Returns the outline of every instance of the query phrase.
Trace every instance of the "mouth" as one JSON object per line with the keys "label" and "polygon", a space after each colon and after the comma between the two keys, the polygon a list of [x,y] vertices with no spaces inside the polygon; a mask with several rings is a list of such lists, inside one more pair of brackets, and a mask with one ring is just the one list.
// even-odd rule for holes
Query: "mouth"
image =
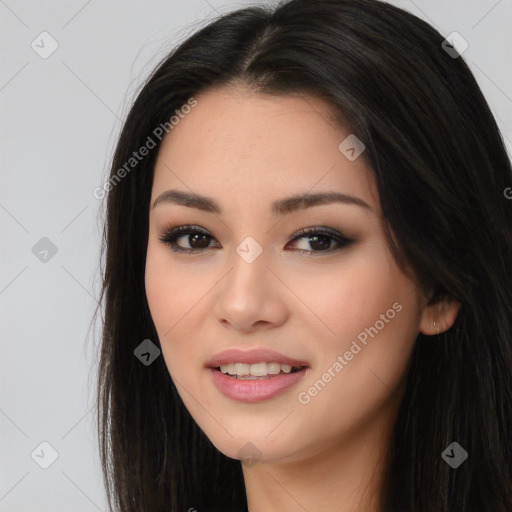
{"label": "mouth", "polygon": [[234,401],[250,403],[259,402],[272,398],[290,389],[306,376],[310,366],[307,361],[294,358],[263,347],[256,347],[249,349],[245,348],[231,348],[219,353],[207,362],[205,366],[209,372],[213,384],[221,394]]}
{"label": "mouth", "polygon": [[[265,401],[283,394],[287,390],[291,390],[300,381],[306,376],[309,367],[305,366],[289,366],[283,369],[281,365],[276,362],[277,366],[270,365],[270,370],[275,373],[268,373],[268,365],[265,375],[252,375],[244,369],[226,368],[227,365],[222,365],[218,367],[208,368],[211,376],[212,382],[219,392],[227,398],[236,402],[255,403]],[[265,371],[262,366],[261,373]]]}

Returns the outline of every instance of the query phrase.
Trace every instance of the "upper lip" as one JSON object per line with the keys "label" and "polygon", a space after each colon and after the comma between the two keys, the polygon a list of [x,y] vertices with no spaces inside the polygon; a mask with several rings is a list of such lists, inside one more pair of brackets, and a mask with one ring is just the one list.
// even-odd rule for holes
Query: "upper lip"
{"label": "upper lip", "polygon": [[217,368],[224,364],[235,363],[240,363],[253,364],[263,362],[277,362],[281,364],[287,364],[293,367],[307,367],[309,366],[307,362],[284,355],[272,350],[263,348],[245,349],[232,348],[230,349],[224,350],[212,357],[206,364],[207,367],[213,368]]}

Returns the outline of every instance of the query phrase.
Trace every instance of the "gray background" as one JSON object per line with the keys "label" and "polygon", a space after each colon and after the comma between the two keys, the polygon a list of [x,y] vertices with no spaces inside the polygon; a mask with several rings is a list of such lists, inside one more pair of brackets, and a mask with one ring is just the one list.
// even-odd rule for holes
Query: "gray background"
{"label": "gray background", "polygon": [[[1,151],[0,219],[1,233],[0,313],[1,317],[0,416],[0,512],[46,512],[107,510],[99,462],[92,407],[94,403],[97,327],[87,331],[99,292],[99,252],[102,204],[91,192],[104,182],[115,141],[137,87],[165,52],[213,16],[253,3],[215,0],[164,1],[74,0],[68,2],[0,0],[2,64],[0,73]],[[391,1],[430,22],[446,36],[456,30],[470,43],[464,56],[488,99],[510,149],[512,145],[512,78],[510,50],[512,46],[512,0],[417,0]],[[45,30],[59,43],[56,51],[45,60],[30,46],[34,40],[40,51],[49,51],[51,40],[38,37]],[[39,465],[51,462],[51,449],[41,443],[49,442],[59,457],[45,470]],[[44,253],[47,237],[58,252]]]}

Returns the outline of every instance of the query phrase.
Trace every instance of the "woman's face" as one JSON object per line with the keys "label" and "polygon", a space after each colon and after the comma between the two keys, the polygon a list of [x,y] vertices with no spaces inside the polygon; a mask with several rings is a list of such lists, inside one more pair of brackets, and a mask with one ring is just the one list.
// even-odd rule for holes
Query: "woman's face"
{"label": "woman's face", "polygon": [[[269,97],[240,89],[236,93],[219,90],[196,96],[197,103],[165,137],[156,162],[151,200],[145,283],[148,301],[169,372],[190,414],[218,449],[229,457],[276,461],[300,460],[330,449],[395,412],[408,359],[424,317],[427,300],[413,281],[400,271],[387,246],[381,220],[381,211],[374,181],[362,155],[355,159],[360,148],[350,138],[339,148],[350,132],[334,125],[328,104],[317,98],[294,96]],[[255,367],[224,367],[230,371],[265,373],[265,366],[256,363],[281,363],[289,357],[306,369],[287,374],[287,366],[266,365],[266,371],[280,371],[279,375],[257,379],[238,379],[208,367],[218,353],[233,347],[243,352],[230,361],[255,363]],[[274,212],[273,203],[297,195],[327,193],[351,196],[347,201],[289,202]],[[189,200],[180,203],[160,195],[171,190],[208,197],[210,203]],[[172,246],[162,241],[169,229],[189,224],[203,232],[178,234]],[[278,354],[246,354],[253,349],[269,349]],[[297,235],[303,227],[319,233]]]}

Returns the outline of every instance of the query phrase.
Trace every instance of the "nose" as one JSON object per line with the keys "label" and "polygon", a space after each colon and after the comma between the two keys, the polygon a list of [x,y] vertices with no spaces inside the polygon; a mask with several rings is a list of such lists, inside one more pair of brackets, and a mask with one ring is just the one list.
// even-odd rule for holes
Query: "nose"
{"label": "nose", "polygon": [[284,324],[288,315],[288,309],[286,303],[286,287],[276,276],[276,271],[270,268],[268,255],[263,251],[255,260],[251,262],[235,253],[232,259],[232,265],[219,285],[213,311],[214,318],[226,328],[230,328],[243,332],[272,328]]}

